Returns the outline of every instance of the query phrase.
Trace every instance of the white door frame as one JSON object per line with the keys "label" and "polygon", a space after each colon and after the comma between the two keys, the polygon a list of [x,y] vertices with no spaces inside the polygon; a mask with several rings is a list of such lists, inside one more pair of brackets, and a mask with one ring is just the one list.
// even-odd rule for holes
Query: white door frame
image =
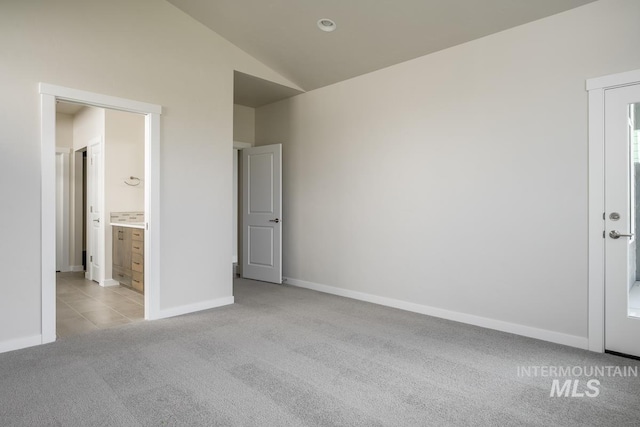
{"label": "white door frame", "polygon": [[[86,185],[87,187],[87,199],[84,208],[87,214],[86,229],[85,228],[86,238],[87,257],[86,264],[85,278],[96,282],[101,286],[105,286],[105,262],[106,258],[105,247],[105,238],[106,216],[104,211],[105,201],[105,147],[103,135],[98,135],[87,142],[86,146],[88,157],[87,165],[88,169]],[[95,205],[99,206],[100,212],[98,234],[97,242],[93,242],[94,238],[93,213],[90,208]],[[93,165],[93,146],[99,145],[100,155],[99,165]],[[99,268],[97,277],[94,277],[93,268],[94,258]],[[93,177],[91,171],[98,166],[99,176],[97,180]],[[103,249],[96,254],[93,249],[101,246]],[[100,195],[97,199],[93,199],[96,193]]]}
{"label": "white door frame", "polygon": [[160,318],[160,187],[160,116],[162,112],[162,106],[43,83],[39,83],[39,90],[41,101],[41,265],[42,305],[42,344],[56,341],[56,288],[55,265],[56,231],[55,214],[55,156],[56,100],[74,102],[97,107],[113,109],[145,115],[145,221],[146,225],[145,242],[145,319],[151,320]]}
{"label": "white door frame", "polygon": [[605,138],[605,90],[626,86],[640,84],[640,70],[626,72],[587,80],[586,85],[589,101],[589,147],[588,151],[589,159],[589,174],[588,239],[588,262],[589,266],[588,283],[588,350],[602,353],[605,349],[605,312],[604,308],[605,300],[605,240],[602,235],[605,229],[603,214],[605,210],[605,179],[604,160]]}

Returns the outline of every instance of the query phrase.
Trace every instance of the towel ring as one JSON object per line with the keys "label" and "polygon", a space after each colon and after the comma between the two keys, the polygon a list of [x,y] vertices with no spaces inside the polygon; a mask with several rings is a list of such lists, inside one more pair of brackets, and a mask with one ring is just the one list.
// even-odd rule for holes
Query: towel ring
{"label": "towel ring", "polygon": [[130,181],[134,181],[136,182],[132,183],[127,182],[127,180],[124,181],[125,184],[131,186],[137,186],[139,185],[141,181],[140,178],[132,176],[130,176],[128,180]]}

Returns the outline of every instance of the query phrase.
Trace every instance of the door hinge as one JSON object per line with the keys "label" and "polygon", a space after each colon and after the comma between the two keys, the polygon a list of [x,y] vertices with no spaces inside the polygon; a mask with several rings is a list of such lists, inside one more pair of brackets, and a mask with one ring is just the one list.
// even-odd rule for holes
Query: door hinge
{"label": "door hinge", "polygon": [[94,212],[93,211],[93,206],[90,206],[90,213]]}
{"label": "door hinge", "polygon": [[607,237],[604,236],[606,236],[605,232],[606,233],[603,229],[603,231],[602,235],[603,239]]}
{"label": "door hinge", "polygon": [[93,260],[93,256],[90,256],[90,262],[94,261]]}
{"label": "door hinge", "polygon": [[607,219],[606,218],[605,216],[606,214],[604,211],[602,216],[603,220]]}

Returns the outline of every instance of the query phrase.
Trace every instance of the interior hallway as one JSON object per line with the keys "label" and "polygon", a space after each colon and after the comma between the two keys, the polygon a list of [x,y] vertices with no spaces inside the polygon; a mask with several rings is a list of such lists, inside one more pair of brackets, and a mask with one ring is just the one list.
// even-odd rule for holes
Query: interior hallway
{"label": "interior hallway", "polygon": [[144,296],[134,291],[121,286],[107,287],[101,287],[97,283],[84,278],[84,272],[76,272],[72,273],[56,273],[56,303],[57,315],[56,330],[58,338],[65,338],[89,332],[139,321],[144,319]]}

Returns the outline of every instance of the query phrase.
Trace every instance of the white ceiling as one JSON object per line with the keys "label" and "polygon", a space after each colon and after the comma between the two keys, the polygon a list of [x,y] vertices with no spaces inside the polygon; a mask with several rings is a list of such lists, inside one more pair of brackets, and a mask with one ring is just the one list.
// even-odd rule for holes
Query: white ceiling
{"label": "white ceiling", "polygon": [[[595,1],[593,0],[179,0],[167,0],[171,3],[307,91],[318,88],[456,45]],[[330,33],[320,31],[315,24],[320,17],[335,20],[337,29]]]}

